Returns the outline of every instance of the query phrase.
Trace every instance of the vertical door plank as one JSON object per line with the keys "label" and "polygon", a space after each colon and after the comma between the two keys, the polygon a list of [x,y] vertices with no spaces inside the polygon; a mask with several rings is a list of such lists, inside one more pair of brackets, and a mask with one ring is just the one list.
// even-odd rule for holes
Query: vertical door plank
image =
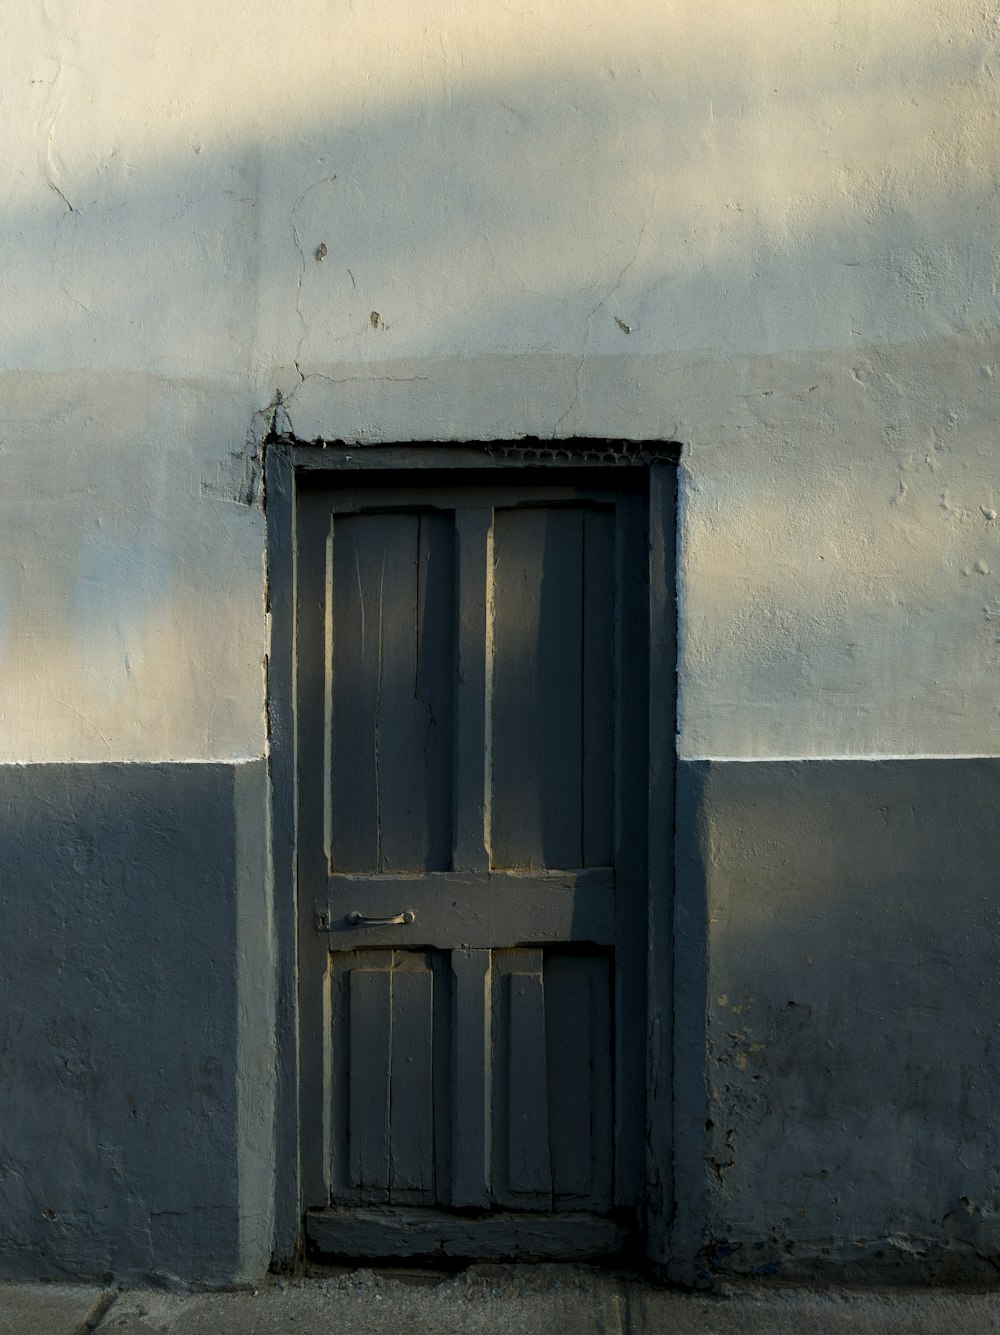
{"label": "vertical door plank", "polygon": [[545,1027],[548,1062],[548,1098],[550,1125],[553,1191],[554,1197],[588,1197],[591,1191],[592,1160],[594,1153],[591,1056],[593,1043],[590,983],[585,967],[587,960],[545,962]]}
{"label": "vertical door plank", "polygon": [[329,957],[330,1083],[330,1200],[335,1203],[354,1202],[357,1198],[357,1179],[352,1175],[350,1145],[350,1094],[351,1090],[350,1041],[350,978],[352,970],[358,966],[358,957],[353,954],[337,954]]}
{"label": "vertical door plank", "polygon": [[579,867],[582,862],[581,812],[583,704],[582,693],[583,663],[583,509],[556,509],[548,512],[541,594],[539,643],[545,684],[544,699],[536,696],[540,737],[540,788],[542,819],[542,864],[548,867]]}
{"label": "vertical door plank", "polygon": [[369,615],[377,624],[379,640],[378,681],[374,742],[378,777],[377,871],[421,870],[427,863],[427,828],[424,789],[423,745],[427,731],[426,710],[415,697],[417,668],[419,516],[411,514],[365,516],[365,523],[378,534],[373,545],[381,557],[377,593],[373,587]]}
{"label": "vertical door plank", "polygon": [[388,1199],[391,1023],[391,969],[356,969],[350,972],[350,1176],[355,1185],[366,1193],[366,1198]]}
{"label": "vertical door plank", "polygon": [[435,1201],[441,1205],[447,1205],[451,1199],[452,1179],[452,1143],[454,1135],[453,1060],[453,981],[450,952],[434,951],[427,956],[434,975],[433,987],[432,1054],[434,1122],[433,1126]]}
{"label": "vertical door plank", "polygon": [[[373,604],[371,558],[372,535],[363,516],[343,516],[334,520],[330,602],[331,606],[330,799],[330,855],[335,869],[349,871],[370,871],[378,868],[378,769],[374,742],[378,700],[380,643],[376,595]],[[382,565],[376,560],[376,574]]]}
{"label": "vertical door plank", "polygon": [[546,960],[545,977],[549,1094],[554,1202],[556,1208],[606,1210],[612,1203],[613,1055],[611,970],[609,957],[603,954],[584,955],[550,953]]}
{"label": "vertical door plank", "polygon": [[540,951],[523,952],[536,958],[537,970],[511,972],[508,979],[509,1026],[508,1095],[507,1111],[508,1123],[507,1178],[510,1193],[550,1197],[552,1188],[547,1099],[545,1008]]}
{"label": "vertical door plank", "polygon": [[[591,1013],[591,1091],[592,1133],[591,1196],[593,1208],[606,1209],[613,1204],[614,1162],[614,1092],[616,1077],[615,1051],[614,1000],[615,971],[608,955],[595,955],[586,959],[586,968],[590,981]],[[638,1094],[641,1109],[644,1105],[643,1089],[640,1083]]]}
{"label": "vertical door plank", "polygon": [[583,572],[583,649],[582,858],[582,866],[610,865],[613,860],[614,785],[613,716],[614,683],[614,560],[612,516],[607,510],[584,511]]}
{"label": "vertical door plank", "polygon": [[494,691],[492,763],[492,853],[495,867],[543,866],[539,767],[541,763],[537,711],[531,707],[537,693],[545,689],[539,643],[546,512],[539,510],[505,510],[496,513],[494,548],[495,629],[494,634]]}
{"label": "vertical door plank", "polygon": [[452,951],[453,1014],[452,1069],[453,1114],[452,1125],[452,1180],[451,1205],[458,1207],[485,1207],[491,1203],[492,1052],[491,1033],[491,954],[490,950],[458,948]]}
{"label": "vertical door plank", "polygon": [[433,975],[430,969],[417,966],[421,956],[415,954],[408,968],[396,967],[392,973],[390,1141],[392,1199],[414,1201],[423,1196],[429,1204],[433,1198],[434,1174],[433,1020]]}
{"label": "vertical door plank", "polygon": [[411,871],[447,869],[450,855],[451,809],[451,731],[453,570],[450,523],[443,516],[408,513],[374,513],[337,517],[334,527],[331,668],[331,839],[333,864],[338,871]]}
{"label": "vertical door plank", "polygon": [[381,524],[384,569],[377,612],[382,635],[378,710],[375,719],[380,798],[380,871],[444,870],[449,866],[451,829],[450,770],[450,713],[453,655],[450,615],[453,604],[453,573],[451,555],[451,525],[443,516],[410,514],[370,515],[366,522]]}
{"label": "vertical door plank", "polygon": [[582,687],[582,509],[526,508],[497,511],[494,552],[495,610],[492,781],[493,865],[507,867],[578,867],[581,861]]}
{"label": "vertical door plank", "polygon": [[453,824],[453,726],[455,663],[455,566],[454,515],[425,512],[420,517],[418,565],[417,648],[415,696],[426,715],[422,744],[423,784],[427,830],[425,870],[447,870],[451,864]]}
{"label": "vertical door plank", "polygon": [[490,507],[459,509],[454,513],[457,554],[457,607],[458,611],[453,870],[486,870],[490,864],[490,813],[487,789],[490,765],[489,752],[490,740],[492,603],[491,592],[493,512]]}

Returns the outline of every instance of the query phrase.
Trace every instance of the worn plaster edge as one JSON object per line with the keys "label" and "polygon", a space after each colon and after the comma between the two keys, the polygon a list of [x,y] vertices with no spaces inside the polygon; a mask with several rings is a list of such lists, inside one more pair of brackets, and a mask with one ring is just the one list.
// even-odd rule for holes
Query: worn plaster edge
{"label": "worn plaster edge", "polygon": [[758,1263],[740,1265],[740,1252],[748,1244],[708,1236],[699,1258],[703,1267],[701,1283],[722,1295],[732,1285],[758,1284],[762,1291],[793,1287],[813,1289],[836,1287],[882,1290],[886,1294],[904,1289],[956,1291],[965,1288],[996,1293],[1000,1283],[1000,1257],[968,1243],[905,1230],[869,1238],[846,1239],[832,1236],[803,1243],[782,1243],[776,1238],[767,1238],[763,1250],[754,1252]]}
{"label": "worn plaster edge", "polygon": [[759,765],[773,763],[779,764],[844,763],[873,763],[915,761],[919,762],[936,761],[994,760],[1000,759],[1000,753],[994,752],[975,753],[929,752],[814,754],[775,754],[731,756],[706,754],[689,755],[678,752],[678,762],[685,764],[738,764]]}
{"label": "worn plaster edge", "polygon": [[42,759],[0,759],[0,769],[82,766],[90,766],[95,768],[130,766],[141,767],[188,766],[216,766],[220,768],[230,768],[257,765],[267,760],[266,754],[230,757],[163,757],[142,758],[109,756],[98,758],[53,757]]}
{"label": "worn plaster edge", "polygon": [[[851,754],[780,754],[744,755],[686,754],[677,752],[677,762],[686,765],[711,764],[789,764],[866,763],[989,760],[1000,760],[1000,752],[966,753],[944,752],[910,752]],[[124,766],[216,766],[224,768],[254,766],[268,760],[267,753],[224,757],[185,757],[163,756],[145,758],[125,757],[78,758],[70,756],[59,756],[40,759],[0,759],[0,769],[33,768],[59,766],[119,767]]]}
{"label": "worn plaster edge", "polygon": [[663,1277],[686,1288],[702,1287],[706,1282],[706,1269],[701,1259],[711,1207],[707,1175],[707,1130],[710,1102],[708,1078],[709,1016],[708,866],[710,834],[707,817],[707,788],[711,765],[702,763],[678,765],[674,813],[674,885],[671,952],[673,971],[672,1098],[672,1164],[673,1205],[668,1247],[662,1270]]}
{"label": "worn plaster edge", "polygon": [[238,1262],[236,1278],[251,1280],[268,1270],[274,1242],[276,1201],[277,1061],[276,1003],[278,984],[269,786],[266,781],[266,761],[230,765],[233,792],[237,962],[236,1131],[238,1223]]}

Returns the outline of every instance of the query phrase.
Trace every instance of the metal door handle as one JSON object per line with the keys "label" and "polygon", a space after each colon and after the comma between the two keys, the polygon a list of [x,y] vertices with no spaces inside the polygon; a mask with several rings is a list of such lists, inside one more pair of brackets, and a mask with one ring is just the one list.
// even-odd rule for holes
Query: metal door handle
{"label": "metal door handle", "polygon": [[346,919],[348,924],[354,926],[378,926],[409,925],[415,921],[415,913],[411,910],[406,910],[396,915],[382,916],[368,916],[356,910],[348,913]]}

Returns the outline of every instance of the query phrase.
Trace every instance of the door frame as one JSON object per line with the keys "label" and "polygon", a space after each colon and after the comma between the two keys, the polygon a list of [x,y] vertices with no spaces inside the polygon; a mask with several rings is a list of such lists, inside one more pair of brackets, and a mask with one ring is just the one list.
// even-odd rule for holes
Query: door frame
{"label": "door frame", "polygon": [[275,1122],[275,1266],[285,1268],[299,1260],[303,1245],[304,1202],[301,1157],[298,937],[300,926],[296,873],[297,769],[294,708],[296,673],[295,618],[296,500],[299,478],[319,472],[334,486],[338,478],[377,483],[380,474],[403,473],[444,481],[457,470],[481,475],[587,473],[606,483],[616,470],[638,471],[648,504],[649,676],[648,815],[646,837],[647,958],[646,1037],[646,1151],[644,1203],[639,1215],[646,1258],[658,1269],[670,1270],[676,1179],[691,1176],[675,1159],[674,1040],[675,989],[674,864],[677,691],[676,574],[677,465],[681,448],[678,443],[593,440],[361,444],[304,442],[285,436],[268,438],[264,451],[264,505],[266,520],[265,604],[267,647],[264,661],[267,755],[270,795],[271,884],[275,938],[277,1083]]}

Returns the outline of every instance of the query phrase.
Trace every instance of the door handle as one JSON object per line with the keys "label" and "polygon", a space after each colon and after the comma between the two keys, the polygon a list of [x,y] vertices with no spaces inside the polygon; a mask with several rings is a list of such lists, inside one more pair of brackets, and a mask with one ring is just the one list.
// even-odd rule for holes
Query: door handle
{"label": "door handle", "polygon": [[352,926],[380,926],[411,925],[415,920],[415,913],[411,910],[406,910],[396,915],[380,916],[369,916],[355,910],[346,915],[346,922]]}

